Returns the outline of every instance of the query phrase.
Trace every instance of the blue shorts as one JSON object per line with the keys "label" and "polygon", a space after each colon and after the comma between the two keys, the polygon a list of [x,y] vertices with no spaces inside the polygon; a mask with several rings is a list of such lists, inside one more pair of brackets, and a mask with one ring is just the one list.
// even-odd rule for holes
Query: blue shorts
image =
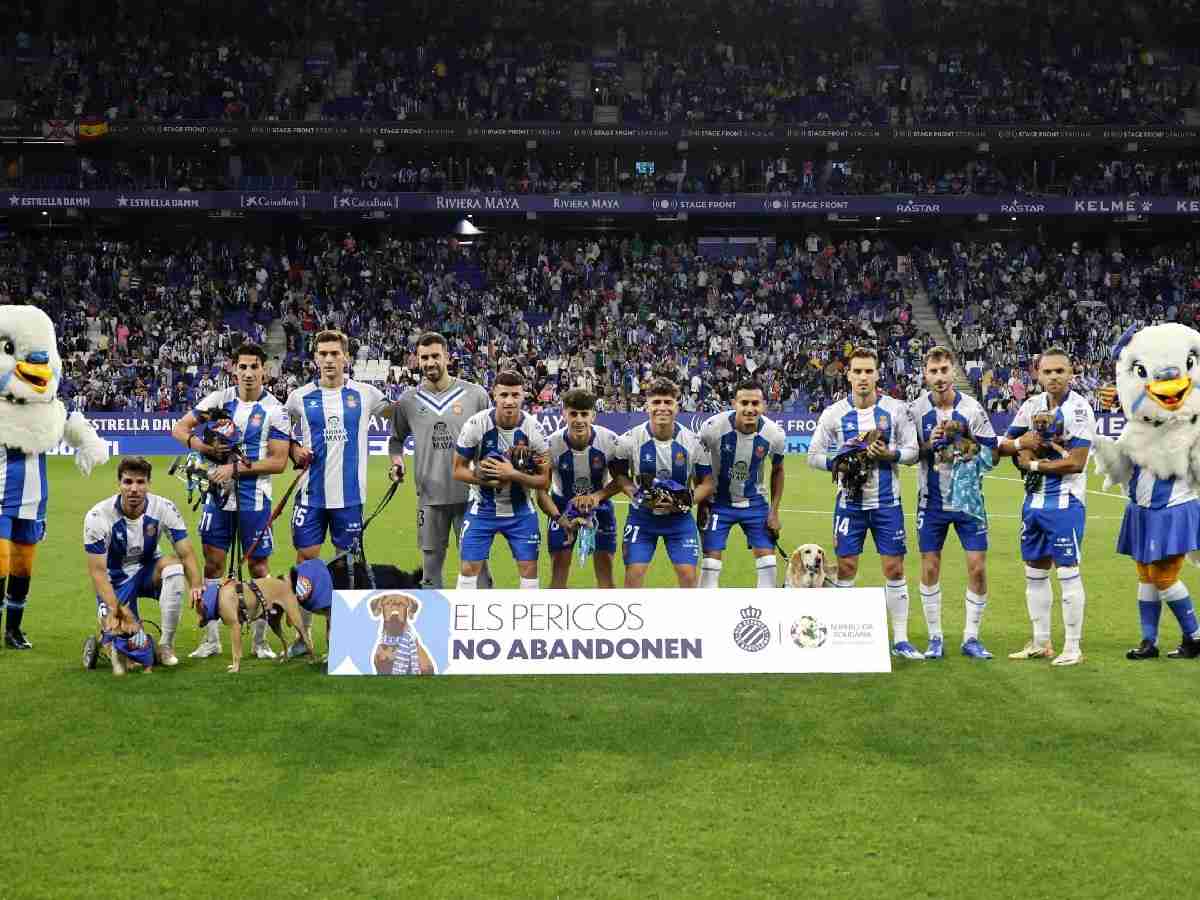
{"label": "blue shorts", "polygon": [[1021,554],[1023,561],[1030,562],[1051,558],[1056,566],[1067,567],[1078,566],[1081,560],[1080,547],[1083,540],[1085,527],[1085,507],[1072,497],[1067,509],[1031,509],[1028,498],[1023,506],[1020,536]]}
{"label": "blue shorts", "polygon": [[941,508],[929,508],[917,511],[916,520],[920,553],[941,552],[952,524],[964,551],[981,552],[988,550],[988,530],[987,523],[960,511],[948,511]]}
{"label": "blue shorts", "polygon": [[749,547],[753,549],[774,548],[774,542],[766,528],[769,507],[764,503],[739,508],[725,505],[713,504],[706,527],[700,533],[702,551],[723,551],[726,547],[729,536],[735,524],[740,526],[745,534]]}
{"label": "blue shorts", "polygon": [[835,507],[834,526],[835,556],[840,557],[860,556],[864,548],[866,533],[871,533],[877,552],[882,556],[904,556],[906,552],[906,533],[902,505],[897,505],[870,510],[858,510]]}
{"label": "blue shorts", "polygon": [[292,519],[292,538],[294,547],[301,548],[323,545],[327,529],[333,545],[338,550],[352,549],[361,537],[363,524],[362,505],[334,509],[306,506],[296,503]]}
{"label": "blue shorts", "polygon": [[[154,586],[154,573],[161,556],[158,556],[152,564],[139,568],[137,572],[113,590],[120,605],[129,606],[134,615],[141,619],[137,601],[139,597],[158,599],[158,593]],[[98,617],[103,619],[107,613],[107,605],[97,594],[96,598]]]}
{"label": "blue shorts", "polygon": [[1152,563],[1200,549],[1200,500],[1191,500],[1175,506],[1157,509],[1145,508],[1132,503],[1127,505],[1118,537],[1117,552],[1144,564]]}
{"label": "blue shorts", "polygon": [[232,542],[235,520],[243,553],[247,552],[260,533],[264,535],[255,548],[252,559],[262,559],[270,556],[273,550],[273,535],[268,525],[271,509],[234,511],[220,509],[210,502],[203,507],[199,531],[202,545],[227,552]]}
{"label": "blue shorts", "polygon": [[626,519],[623,535],[623,556],[625,565],[648,564],[652,561],[660,537],[664,540],[669,558],[674,565],[697,565],[699,558],[699,543],[695,521],[690,514],[682,513],[660,516],[644,512],[637,508],[631,508]]}
{"label": "blue shorts", "polygon": [[465,513],[460,538],[460,560],[470,562],[480,562],[488,560],[495,535],[501,534],[506,538],[514,559],[518,561],[537,560],[540,543],[540,532],[537,514],[532,512],[508,517],[498,517],[483,513],[472,514],[469,510]]}
{"label": "blue shorts", "polygon": [[44,539],[46,531],[46,521],[23,519],[5,515],[0,515],[0,540],[7,540],[15,543],[28,545],[37,544]]}
{"label": "blue shorts", "polygon": [[[595,552],[615,554],[617,526],[615,512],[610,501],[597,507],[595,512],[597,521]],[[548,550],[552,554],[570,549],[574,543],[574,538],[567,535],[555,520],[548,524],[547,539]],[[554,495],[553,500],[559,512],[565,510],[568,500]]]}

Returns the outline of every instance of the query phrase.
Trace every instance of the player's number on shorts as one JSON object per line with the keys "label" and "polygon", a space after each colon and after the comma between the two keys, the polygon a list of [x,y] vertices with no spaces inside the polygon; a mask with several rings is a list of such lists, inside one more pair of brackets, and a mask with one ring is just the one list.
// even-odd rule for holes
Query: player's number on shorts
{"label": "player's number on shorts", "polygon": [[418,527],[422,529],[425,525],[425,508],[418,508]]}
{"label": "player's number on shorts", "polygon": [[623,538],[624,542],[631,542],[636,543],[640,532],[640,525],[626,525],[624,529]]}
{"label": "player's number on shorts", "polygon": [[293,508],[294,510],[292,520],[292,524],[295,529],[303,526],[306,516],[306,508],[298,505]]}
{"label": "player's number on shorts", "polygon": [[835,521],[835,533],[845,536],[849,535],[850,525],[850,521],[849,517],[838,517]]}
{"label": "player's number on shorts", "polygon": [[206,511],[202,514],[199,529],[202,532],[208,531],[212,524],[212,511]]}
{"label": "player's number on shorts", "polygon": [[916,514],[915,520],[918,531],[919,530],[923,529],[924,515],[923,511]]}
{"label": "player's number on shorts", "polygon": [[714,532],[717,530],[717,526],[719,515],[714,513],[709,515],[709,520],[707,528],[710,532]]}

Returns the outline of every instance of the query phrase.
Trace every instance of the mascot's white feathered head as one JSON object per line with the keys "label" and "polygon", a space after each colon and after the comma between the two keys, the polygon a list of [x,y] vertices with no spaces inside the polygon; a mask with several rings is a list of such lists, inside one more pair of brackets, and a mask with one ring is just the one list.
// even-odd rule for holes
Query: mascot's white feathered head
{"label": "mascot's white feathered head", "polygon": [[56,340],[54,325],[46,313],[35,306],[0,306],[0,402],[15,403],[51,403],[56,399],[61,377],[62,366]]}
{"label": "mascot's white feathered head", "polygon": [[1119,401],[1127,421],[1156,429],[1184,424],[1195,425],[1200,412],[1200,393],[1195,390],[1200,374],[1200,332],[1181,324],[1171,323],[1127,331],[1115,348],[1117,352],[1116,377]]}

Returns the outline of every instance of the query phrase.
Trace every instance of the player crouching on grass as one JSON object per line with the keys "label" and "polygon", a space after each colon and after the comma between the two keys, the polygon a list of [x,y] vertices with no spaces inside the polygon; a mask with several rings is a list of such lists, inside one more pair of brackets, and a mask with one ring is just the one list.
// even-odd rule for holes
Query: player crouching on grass
{"label": "player crouching on grass", "polygon": [[616,519],[611,497],[620,491],[620,482],[611,476],[610,467],[615,461],[619,437],[609,429],[595,425],[595,396],[585,390],[573,389],[563,395],[563,414],[567,424],[548,438],[553,489],[538,492],[538,504],[548,517],[548,544],[553,566],[551,588],[562,589],[567,587],[573,548],[583,537],[584,528],[592,528],[594,540],[593,553],[597,588],[614,588],[613,565],[616,549]]}
{"label": "player crouching on grass", "polygon": [[[85,516],[83,535],[89,574],[95,587],[98,617],[103,625],[116,605],[124,605],[139,622],[138,597],[157,598],[160,604],[162,632],[158,653],[163,665],[174,666],[178,661],[174,652],[174,642],[181,614],[186,579],[192,586],[191,599],[196,603],[202,592],[199,566],[182,517],[173,502],[149,492],[152,464],[143,457],[122,458],[117,470],[119,492],[95,505]],[[165,530],[178,556],[163,556],[158,549],[158,543]]]}
{"label": "player crouching on grass", "polygon": [[[285,616],[300,637],[313,661],[317,659],[311,635],[301,616],[301,610],[326,617],[326,637],[328,645],[333,591],[331,577],[326,564],[320,560],[306,560],[293,567],[288,580],[271,577],[255,578],[247,582],[233,581],[207,584],[201,597],[192,601],[202,630],[212,622],[223,622],[230,630],[232,657],[227,672],[236,673],[240,670],[243,624],[263,622],[269,625],[286,650],[287,644],[280,624]],[[278,656],[281,663],[287,662],[289,655],[284,651]]]}

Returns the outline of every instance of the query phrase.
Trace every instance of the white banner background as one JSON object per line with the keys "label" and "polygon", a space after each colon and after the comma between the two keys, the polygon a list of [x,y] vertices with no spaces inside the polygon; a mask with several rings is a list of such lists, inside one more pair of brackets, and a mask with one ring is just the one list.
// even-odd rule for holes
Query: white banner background
{"label": "white banner background", "polygon": [[726,590],[416,591],[335,592],[329,672],[336,675],[393,674],[376,671],[384,629],[382,597],[415,598],[418,608],[408,625],[436,674],[526,674],[887,672],[891,670],[884,598],[881,587],[847,590]]}

